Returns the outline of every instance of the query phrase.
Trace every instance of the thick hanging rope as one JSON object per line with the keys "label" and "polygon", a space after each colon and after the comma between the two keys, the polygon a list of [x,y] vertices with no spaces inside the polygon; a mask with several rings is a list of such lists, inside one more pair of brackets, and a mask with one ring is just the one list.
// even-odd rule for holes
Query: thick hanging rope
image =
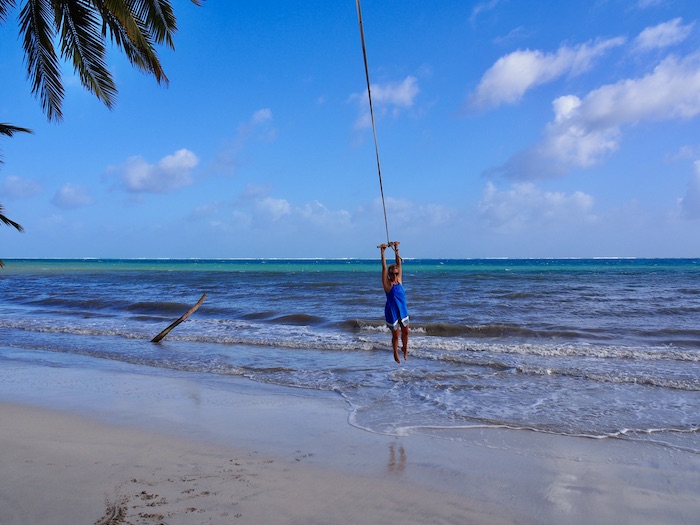
{"label": "thick hanging rope", "polygon": [[364,63],[369,103],[370,112],[374,141],[379,183],[383,209],[387,242],[388,245],[389,241],[389,236],[387,216],[382,180],[380,160],[375,122],[371,94],[370,81],[365,43],[360,1],[361,0],[356,0],[356,4],[358,17]]}

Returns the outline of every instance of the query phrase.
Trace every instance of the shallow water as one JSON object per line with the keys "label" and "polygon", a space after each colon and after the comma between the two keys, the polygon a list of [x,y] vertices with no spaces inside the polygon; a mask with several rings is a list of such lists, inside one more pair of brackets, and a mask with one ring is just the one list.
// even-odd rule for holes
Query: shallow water
{"label": "shallow water", "polygon": [[[255,381],[337,393],[351,406],[350,423],[370,431],[391,434],[423,432],[456,436],[452,429],[486,426],[523,428],[552,433],[643,440],[700,452],[700,260],[603,259],[599,260],[406,260],[404,271],[412,328],[409,360],[399,366],[392,359],[389,334],[383,323],[384,294],[381,288],[378,260],[9,260],[0,274],[0,361],[47,363],[54,367],[93,366],[97,357],[102,366],[144,365],[155,373],[245,377]],[[157,345],[149,341],[196,302],[204,292],[208,296],[199,310]]]}

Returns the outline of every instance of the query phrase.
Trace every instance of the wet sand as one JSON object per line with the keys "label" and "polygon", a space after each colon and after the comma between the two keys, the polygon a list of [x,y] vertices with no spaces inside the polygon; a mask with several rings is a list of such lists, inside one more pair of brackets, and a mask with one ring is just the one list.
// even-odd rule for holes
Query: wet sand
{"label": "wet sand", "polygon": [[700,457],[696,454],[643,443],[557,436],[505,429],[477,429],[457,432],[446,439],[417,434],[395,437],[372,434],[349,425],[346,404],[335,396],[256,384],[242,380],[224,382],[130,372],[128,367],[111,372],[26,365],[0,368],[0,524],[254,524],[556,524],[625,523],[644,524],[695,524],[700,513]]}

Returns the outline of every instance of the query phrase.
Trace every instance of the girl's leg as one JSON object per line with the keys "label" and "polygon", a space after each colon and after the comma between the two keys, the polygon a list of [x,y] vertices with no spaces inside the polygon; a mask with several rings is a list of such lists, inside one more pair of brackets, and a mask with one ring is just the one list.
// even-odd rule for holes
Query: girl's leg
{"label": "girl's leg", "polygon": [[408,354],[408,343],[409,327],[407,326],[402,326],[401,332],[402,331],[401,337],[402,341],[402,348],[404,359],[405,360],[407,360]]}
{"label": "girl's leg", "polygon": [[392,344],[395,362],[400,363],[400,360],[398,352],[399,329],[397,329],[392,331]]}

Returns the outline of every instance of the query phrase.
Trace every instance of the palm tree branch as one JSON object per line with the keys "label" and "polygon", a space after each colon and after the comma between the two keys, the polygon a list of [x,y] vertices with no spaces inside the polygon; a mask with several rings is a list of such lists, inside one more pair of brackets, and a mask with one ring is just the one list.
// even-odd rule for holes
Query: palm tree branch
{"label": "palm tree branch", "polygon": [[[169,48],[174,49],[173,35],[177,30],[177,24],[175,15],[170,0],[136,0],[136,4],[135,8],[140,19],[145,21],[149,32],[155,36],[156,43],[167,45]],[[191,0],[196,5],[202,5],[203,0]]]}
{"label": "palm tree branch", "polygon": [[109,108],[113,108],[116,100],[117,88],[107,67],[105,43],[100,31],[100,25],[93,10],[81,0],[65,1],[55,3],[55,14],[57,27],[60,27],[63,58],[72,60],[74,70],[80,75],[82,85],[91,92]]}
{"label": "palm tree branch", "polygon": [[4,135],[8,137],[12,136],[16,133],[33,133],[32,129],[25,128],[3,123],[0,123],[0,135]]}
{"label": "palm tree branch", "polygon": [[136,0],[133,7],[136,17],[143,22],[148,31],[153,35],[156,43],[163,44],[172,49],[174,48],[173,35],[177,29],[176,20],[169,1],[167,0]]}
{"label": "palm tree branch", "polygon": [[[167,84],[168,80],[154,47],[159,43],[173,48],[173,35],[178,30],[171,0],[22,0],[0,0],[0,25],[6,20],[10,9],[18,4],[22,5],[19,19],[28,78],[32,84],[32,93],[41,100],[42,107],[49,120],[59,121],[63,119],[62,106],[65,94],[61,76],[59,60],[54,45],[58,35],[61,42],[61,58],[72,60],[74,69],[80,76],[82,84],[110,108],[114,105],[117,90],[106,64],[106,40],[108,32],[112,43],[124,52],[131,64],[145,73],[153,75],[157,82]],[[204,0],[190,0],[197,6],[203,5]]]}
{"label": "palm tree branch", "polygon": [[[33,133],[33,131],[27,128],[20,127],[11,125],[10,124],[0,123],[0,136],[11,137],[16,133]],[[2,153],[0,150],[0,165],[3,165],[3,160]]]}
{"label": "palm tree branch", "polygon": [[8,12],[15,7],[15,0],[2,0],[0,3],[0,22],[6,22]]}
{"label": "palm tree branch", "polygon": [[43,109],[49,120],[63,120],[61,108],[64,95],[64,89],[62,84],[58,58],[53,43],[55,36],[54,28],[47,23],[51,18],[51,0],[29,0],[23,7],[19,16],[21,32],[24,36],[23,45],[28,72],[28,76],[32,83],[32,93],[39,97]]}
{"label": "palm tree branch", "polygon": [[102,35],[106,36],[108,28],[111,41],[118,47],[122,49],[131,63],[143,72],[152,74],[158,83],[163,83],[167,85],[168,81],[167,77],[158,58],[153,37],[143,20],[138,17],[131,4],[134,3],[115,0],[97,0],[93,3],[103,19]]}
{"label": "palm tree branch", "polygon": [[2,205],[0,203],[0,222],[1,222],[6,225],[14,227],[16,229],[21,232],[23,231],[23,227],[19,224],[11,220],[4,215],[4,209]]}

